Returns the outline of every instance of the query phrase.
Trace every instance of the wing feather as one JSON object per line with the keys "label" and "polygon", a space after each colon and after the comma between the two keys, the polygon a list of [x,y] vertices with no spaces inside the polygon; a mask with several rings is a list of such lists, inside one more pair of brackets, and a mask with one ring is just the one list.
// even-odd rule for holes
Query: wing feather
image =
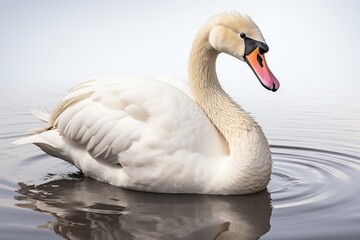
{"label": "wing feather", "polygon": [[169,158],[177,154],[197,153],[212,155],[223,154],[223,149],[209,149],[208,146],[216,146],[213,141],[221,141],[221,137],[202,111],[188,95],[172,84],[150,78],[119,77],[96,80],[91,80],[78,85],[64,98],[64,102],[61,102],[52,115],[52,120],[56,125],[61,135],[81,145],[96,159],[112,164],[119,164],[123,166],[153,164],[160,159]]}

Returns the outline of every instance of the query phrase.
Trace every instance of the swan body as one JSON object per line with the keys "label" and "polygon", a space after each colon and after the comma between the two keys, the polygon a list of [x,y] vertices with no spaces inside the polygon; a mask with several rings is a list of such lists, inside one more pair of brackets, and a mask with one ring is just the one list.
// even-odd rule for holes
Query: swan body
{"label": "swan body", "polygon": [[221,52],[229,54],[243,61],[247,61],[265,87],[274,91],[280,86],[269,70],[263,74],[264,61],[260,70],[250,62],[249,43],[257,46],[250,52],[259,51],[262,58],[266,44],[260,31],[250,18],[235,13],[225,13],[211,18],[198,34],[193,44],[189,64],[189,84],[173,78],[156,76],[150,77],[116,76],[91,79],[78,85],[69,92],[49,116],[44,113],[37,113],[38,117],[48,123],[47,127],[30,136],[17,140],[14,144],[33,143],[50,155],[61,158],[76,166],[87,176],[121,187],[143,191],[170,193],[237,194],[245,194],[263,190],[270,180],[272,162],[268,143],[259,125],[236,103],[225,93],[217,79],[215,69],[216,56]]}

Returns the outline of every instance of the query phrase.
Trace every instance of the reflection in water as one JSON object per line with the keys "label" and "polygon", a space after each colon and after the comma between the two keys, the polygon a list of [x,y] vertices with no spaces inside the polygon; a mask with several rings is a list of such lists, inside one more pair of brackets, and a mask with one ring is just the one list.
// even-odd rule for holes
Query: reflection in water
{"label": "reflection in water", "polygon": [[[124,190],[76,175],[69,176],[65,173],[77,171],[63,162],[40,153],[34,146],[12,147],[10,143],[22,136],[28,129],[37,128],[41,126],[29,113],[28,106],[44,106],[43,99],[47,99],[50,107],[56,103],[60,97],[46,95],[55,93],[48,90],[35,93],[24,101],[25,93],[20,95],[21,104],[17,104],[19,94],[3,91],[0,95],[3,105],[0,117],[0,207],[0,239],[52,239],[54,234],[49,231],[36,229],[37,224],[52,229],[59,235],[67,239],[212,239],[258,239],[260,235],[262,240],[314,239],[321,240],[359,239],[360,204],[360,132],[359,125],[360,113],[357,99],[346,99],[342,102],[329,99],[319,103],[318,99],[310,98],[306,101],[293,101],[287,96],[279,100],[282,104],[275,104],[271,101],[261,101],[262,104],[253,104],[253,97],[243,103],[245,109],[252,109],[256,114],[255,118],[260,122],[269,139],[274,163],[271,182],[268,187],[271,197],[265,192],[248,196],[229,196],[169,195],[144,193]],[[50,213],[56,219],[48,223]],[[26,185],[16,185],[20,181],[26,181]],[[269,222],[271,214],[271,232]],[[46,178],[38,179],[45,174]],[[53,180],[60,177],[64,179]]]}
{"label": "reflection in water", "polygon": [[74,175],[70,178],[50,181],[37,186],[20,183],[17,192],[22,194],[15,197],[19,202],[16,206],[53,214],[57,220],[48,223],[47,227],[51,228],[59,235],[67,239],[257,239],[270,230],[270,220],[272,209],[270,203],[270,194],[266,191],[246,196],[179,195],[157,194],[132,191],[119,188],[87,178],[83,178],[79,175]]}

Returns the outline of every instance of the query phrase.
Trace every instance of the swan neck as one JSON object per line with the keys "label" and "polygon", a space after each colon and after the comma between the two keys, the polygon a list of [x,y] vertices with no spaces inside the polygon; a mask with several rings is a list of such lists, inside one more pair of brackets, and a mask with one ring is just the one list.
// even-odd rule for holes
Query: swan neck
{"label": "swan neck", "polygon": [[220,84],[216,73],[216,60],[219,53],[211,47],[207,40],[208,38],[200,34],[195,40],[191,51],[189,63],[189,71],[190,87],[196,102],[205,113],[213,124],[224,137],[230,148],[237,149],[239,141],[245,137],[244,132],[252,132],[255,134],[260,130],[259,126],[248,115],[223,89]]}
{"label": "swan neck", "polygon": [[[232,183],[243,193],[248,193],[264,189],[269,182],[272,166],[270,149],[267,140],[260,127],[223,89],[220,84],[216,73],[216,61],[219,54],[209,43],[209,38],[210,26],[205,26],[198,34],[193,44],[190,55],[189,64],[189,81],[190,89],[195,101],[216,128],[222,137],[227,147],[226,157],[225,159],[229,161],[219,161],[220,169],[217,180],[222,184],[227,181]],[[226,173],[224,176],[221,172]],[[233,189],[231,191],[238,192]]]}

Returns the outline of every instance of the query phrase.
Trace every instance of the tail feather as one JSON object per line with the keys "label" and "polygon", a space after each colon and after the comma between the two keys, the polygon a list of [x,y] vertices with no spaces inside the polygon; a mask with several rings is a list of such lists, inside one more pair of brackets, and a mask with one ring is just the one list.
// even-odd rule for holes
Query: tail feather
{"label": "tail feather", "polygon": [[30,132],[34,134],[39,134],[48,130],[52,129],[53,128],[49,126],[51,116],[50,115],[49,111],[45,111],[38,109],[30,109],[31,113],[40,120],[46,123],[48,123],[48,126],[44,128],[38,128],[30,129]]}
{"label": "tail feather", "polygon": [[39,135],[37,134],[33,135],[32,135],[22,138],[21,138],[11,143],[15,145],[20,145],[32,143],[38,143],[49,144],[49,142],[45,139]]}
{"label": "tail feather", "polygon": [[49,130],[43,132],[39,134],[30,135],[12,142],[12,144],[17,145],[19,145],[31,143],[36,145],[37,146],[46,153],[52,156],[63,159],[68,162],[73,163],[73,162],[66,151],[64,151],[65,145],[63,139],[59,134],[57,130]]}
{"label": "tail feather", "polygon": [[61,138],[56,130],[48,130],[50,131],[46,131],[39,134],[35,134],[24,137],[12,142],[12,144],[16,145],[29,144],[27,143],[40,144],[44,144],[52,146],[54,146],[57,140]]}
{"label": "tail feather", "polygon": [[[27,143],[39,144],[43,144],[51,146],[53,146],[52,141],[53,143],[54,136],[56,136],[59,134],[55,131],[51,131],[48,126],[47,128],[38,129],[34,129],[30,130],[31,134],[27,136],[14,141],[12,144],[16,145],[29,144]],[[39,109],[30,109],[31,113],[39,119],[44,122],[48,123],[50,120],[50,115],[48,111],[44,111]]]}
{"label": "tail feather", "polygon": [[39,119],[44,122],[49,123],[50,119],[50,114],[47,110],[46,112],[39,109],[31,109],[31,113]]}

